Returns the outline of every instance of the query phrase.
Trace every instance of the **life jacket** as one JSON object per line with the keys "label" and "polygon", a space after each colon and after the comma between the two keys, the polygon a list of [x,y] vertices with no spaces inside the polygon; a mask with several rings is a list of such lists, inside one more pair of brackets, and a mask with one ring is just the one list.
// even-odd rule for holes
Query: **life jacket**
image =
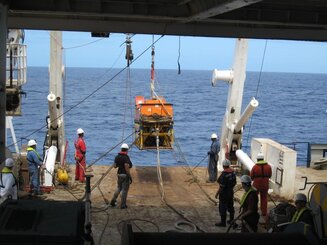
{"label": "life jacket", "polygon": [[[40,156],[37,151],[33,148],[32,147],[28,147],[27,150],[28,151],[33,151],[36,155],[41,162],[42,160]],[[27,158],[28,161],[30,162],[34,162],[32,158],[32,160]]]}
{"label": "life jacket", "polygon": [[236,176],[235,172],[232,168],[228,167],[230,168],[225,168],[222,173],[220,177],[218,178],[217,182],[219,183],[220,187],[225,188],[229,188],[233,189],[233,188],[236,184]]}
{"label": "life jacket", "polygon": [[[252,179],[259,178],[270,178],[271,176],[271,169],[267,162],[261,160],[259,161],[258,161],[254,167],[252,176],[251,177]],[[258,173],[258,170],[260,166],[261,172],[262,173]]]}
{"label": "life jacket", "polygon": [[256,191],[253,187],[249,187],[251,188],[243,195],[240,203],[241,207],[243,206],[248,196],[251,192],[256,192]]}
{"label": "life jacket", "polygon": [[84,157],[86,153],[86,147],[84,139],[82,137],[78,137],[74,143],[75,149],[76,149],[75,154],[75,158],[79,158],[80,160],[81,161]]}
{"label": "life jacket", "polygon": [[17,186],[17,181],[15,177],[12,172],[12,170],[7,167],[4,167],[0,173],[0,188],[5,188],[5,186],[3,184],[3,178],[2,180],[3,174],[11,174],[13,177],[15,181],[15,182],[12,186],[12,187]]}
{"label": "life jacket", "polygon": [[298,222],[300,218],[305,211],[310,210],[306,207],[305,207],[301,208],[302,209],[296,211],[293,216],[291,222]]}

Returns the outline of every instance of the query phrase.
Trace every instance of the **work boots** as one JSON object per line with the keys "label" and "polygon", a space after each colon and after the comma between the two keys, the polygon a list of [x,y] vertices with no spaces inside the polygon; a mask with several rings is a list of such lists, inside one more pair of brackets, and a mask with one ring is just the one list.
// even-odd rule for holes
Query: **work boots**
{"label": "work boots", "polygon": [[111,200],[110,205],[110,206],[115,207],[116,205],[116,201],[115,200]]}
{"label": "work boots", "polygon": [[233,222],[234,218],[234,213],[230,213],[230,219],[226,222],[229,224],[231,224]]}
{"label": "work boots", "polygon": [[222,227],[226,227],[226,216],[221,216],[221,221],[219,223],[215,223],[215,226]]}

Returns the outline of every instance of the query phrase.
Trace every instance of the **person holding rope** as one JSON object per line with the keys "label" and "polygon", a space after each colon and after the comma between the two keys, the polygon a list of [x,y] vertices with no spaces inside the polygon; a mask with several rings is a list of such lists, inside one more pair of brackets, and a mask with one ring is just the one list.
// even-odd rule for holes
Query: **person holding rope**
{"label": "person holding rope", "polygon": [[223,166],[223,170],[217,181],[219,183],[219,187],[217,192],[215,196],[217,199],[219,195],[219,203],[218,207],[220,216],[221,216],[221,220],[220,222],[215,224],[215,226],[222,227],[226,227],[226,222],[227,210],[230,214],[230,218],[229,222],[233,221],[234,219],[234,212],[235,214],[234,205],[234,193],[233,189],[236,184],[236,175],[234,170],[230,167],[231,163],[228,159],[225,159],[222,164]]}
{"label": "person holding rope", "polygon": [[126,209],[127,207],[126,203],[127,201],[127,196],[130,184],[132,183],[132,178],[130,173],[130,169],[133,165],[128,155],[129,146],[125,143],[124,142],[121,146],[121,150],[115,158],[114,165],[115,168],[118,168],[117,175],[117,188],[111,200],[110,205],[114,207],[115,205],[116,207],[116,201],[120,192],[122,192],[121,197],[121,201],[120,208],[122,209]]}
{"label": "person holding rope", "polygon": [[75,176],[75,181],[85,182],[85,176],[86,160],[86,156],[85,158],[86,152],[86,146],[84,138],[84,131],[82,128],[78,128],[77,131],[78,138],[76,139],[74,143],[75,149],[75,159],[76,163]]}
{"label": "person holding rope", "polygon": [[242,188],[243,188],[245,192],[241,199],[240,208],[240,214],[238,218],[242,221],[242,225],[241,230],[243,232],[257,232],[258,226],[259,217],[258,208],[258,197],[256,189],[252,187],[251,182],[252,182],[251,177],[247,175],[243,175],[242,177],[241,175],[241,180]]}
{"label": "person holding rope", "polygon": [[32,139],[28,141],[27,156],[28,165],[30,181],[30,191],[34,193],[36,195],[43,195],[43,193],[40,189],[40,171],[43,165],[43,161],[42,159],[36,150],[37,142],[33,139]]}
{"label": "person holding rope", "polygon": [[206,181],[212,183],[216,181],[217,179],[217,165],[219,158],[218,154],[219,154],[220,149],[219,142],[217,139],[218,138],[216,134],[214,132],[211,136],[211,140],[212,142],[210,148],[210,149],[207,154],[209,155],[208,165],[208,169],[209,179]]}

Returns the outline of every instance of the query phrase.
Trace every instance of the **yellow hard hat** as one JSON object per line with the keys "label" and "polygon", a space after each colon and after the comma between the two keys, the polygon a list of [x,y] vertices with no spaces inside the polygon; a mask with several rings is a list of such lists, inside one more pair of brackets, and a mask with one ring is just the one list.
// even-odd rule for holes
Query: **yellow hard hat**
{"label": "yellow hard hat", "polygon": [[59,183],[63,184],[67,184],[69,179],[69,177],[67,171],[63,169],[58,169],[57,174],[57,178]]}

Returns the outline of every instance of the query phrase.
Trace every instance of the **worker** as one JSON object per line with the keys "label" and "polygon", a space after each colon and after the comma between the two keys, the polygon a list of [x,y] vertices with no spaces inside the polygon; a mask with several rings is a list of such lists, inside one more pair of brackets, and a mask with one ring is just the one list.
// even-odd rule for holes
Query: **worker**
{"label": "worker", "polygon": [[267,220],[267,209],[268,201],[269,179],[270,179],[272,175],[272,171],[271,167],[264,159],[264,155],[260,152],[257,156],[257,162],[252,168],[250,172],[250,176],[253,181],[253,186],[257,189],[257,193],[260,194],[260,205],[261,213],[265,220],[266,222]]}
{"label": "worker", "polygon": [[76,139],[74,143],[75,149],[75,159],[76,163],[75,174],[75,181],[84,182],[85,182],[85,178],[86,158],[86,146],[84,138],[84,131],[82,128],[78,128],[77,131],[78,138]]}
{"label": "worker", "polygon": [[12,199],[17,200],[17,196],[18,188],[17,181],[12,171],[13,169],[14,164],[14,160],[11,158],[7,158],[5,161],[5,166],[2,170],[0,174],[0,204],[8,198]]}
{"label": "worker", "polygon": [[118,168],[117,175],[117,188],[111,200],[110,205],[112,206],[116,206],[116,201],[118,196],[122,191],[121,197],[121,201],[120,208],[122,209],[126,209],[127,207],[126,203],[127,201],[127,196],[130,184],[132,183],[132,178],[130,173],[130,169],[133,165],[128,155],[129,146],[125,143],[124,142],[121,146],[121,150],[115,158],[114,165],[115,168]]}
{"label": "worker", "polygon": [[37,142],[33,139],[32,139],[28,141],[27,156],[28,166],[29,170],[30,184],[30,191],[34,193],[36,195],[41,195],[43,194],[40,189],[40,171],[42,167],[43,161],[42,159],[36,150]]}
{"label": "worker", "polygon": [[217,179],[217,165],[219,158],[218,154],[220,150],[220,148],[217,135],[214,132],[211,136],[211,140],[212,142],[210,147],[210,151],[208,151],[209,158],[208,163],[208,171],[209,177],[208,182],[215,182]]}
{"label": "worker", "polygon": [[241,204],[240,209],[241,213],[240,214],[239,219],[242,220],[242,224],[241,231],[244,232],[257,232],[258,226],[259,217],[258,208],[258,196],[255,188],[252,187],[251,182],[252,182],[251,177],[247,175],[243,175],[242,177],[241,175],[241,180],[242,188],[243,188],[245,192],[241,199],[240,206]]}
{"label": "worker", "polygon": [[292,223],[298,222],[302,222],[307,224],[310,225],[313,230],[314,230],[314,223],[313,216],[310,209],[307,206],[307,198],[305,194],[301,193],[297,193],[295,197],[295,201],[296,211],[293,216],[291,220]]}
{"label": "worker", "polygon": [[222,164],[223,166],[223,170],[217,181],[219,184],[218,190],[215,196],[217,199],[219,195],[219,203],[218,207],[220,216],[221,216],[221,220],[220,222],[215,224],[216,226],[221,227],[226,227],[226,221],[227,211],[229,212],[230,218],[229,223],[234,220],[234,202],[233,197],[234,199],[234,193],[233,189],[236,184],[236,175],[234,170],[230,167],[231,163],[228,159],[225,159]]}

